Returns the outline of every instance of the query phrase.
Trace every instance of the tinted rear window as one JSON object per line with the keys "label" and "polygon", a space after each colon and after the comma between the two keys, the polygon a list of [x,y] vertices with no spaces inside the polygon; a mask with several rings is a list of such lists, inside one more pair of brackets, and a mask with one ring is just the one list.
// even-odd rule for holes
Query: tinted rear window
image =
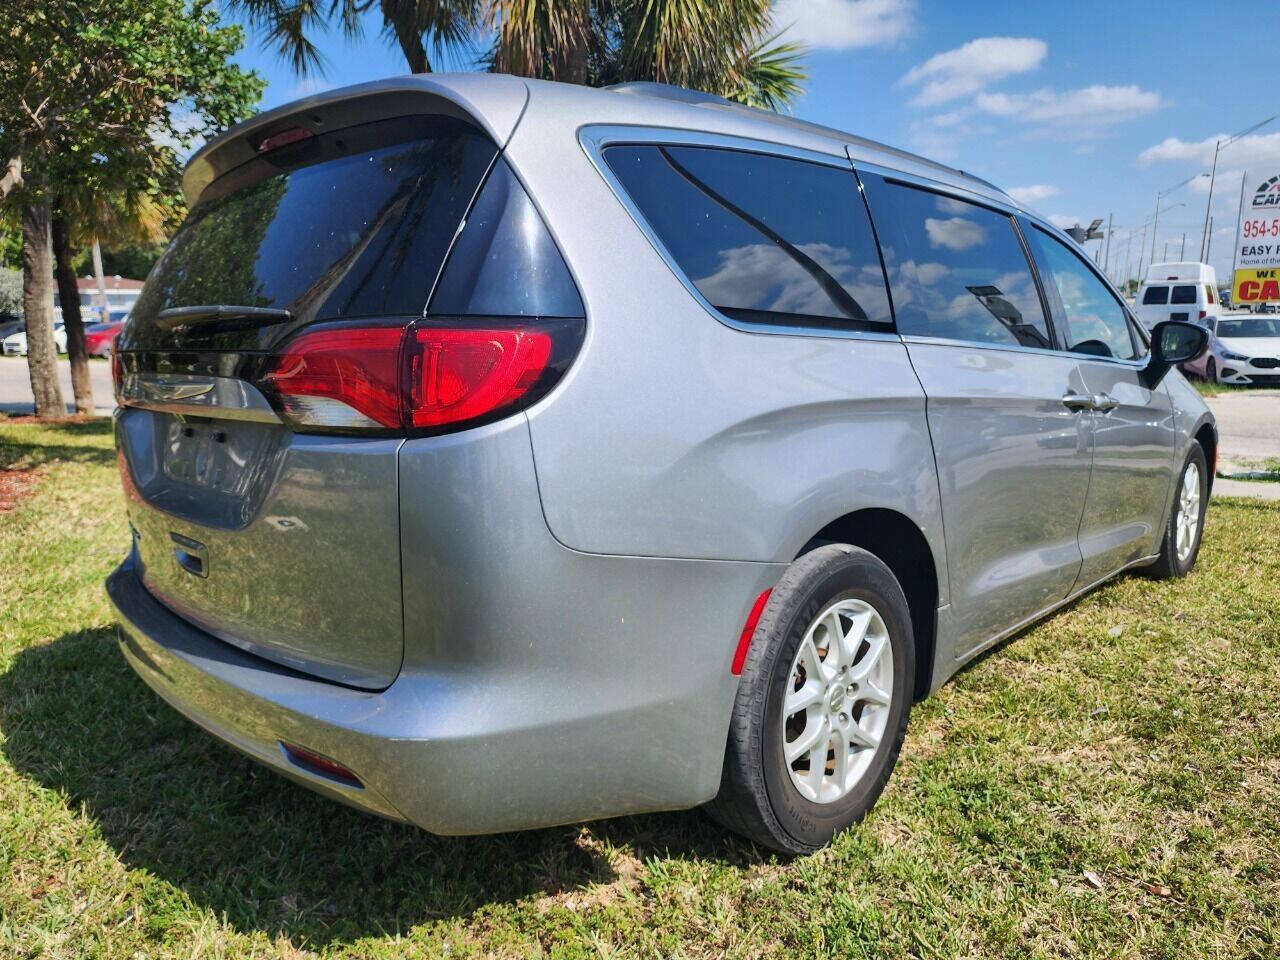
{"label": "tinted rear window", "polygon": [[1145,305],[1162,305],[1168,302],[1168,286],[1153,286],[1147,288],[1143,295],[1142,303]]}
{"label": "tinted rear window", "polygon": [[862,177],[884,255],[900,333],[982,343],[1003,344],[1048,349],[1052,344],[1038,290],[1027,258],[1010,216],[963,200],[891,182],[872,174]]}
{"label": "tinted rear window", "polygon": [[1195,285],[1176,285],[1171,288],[1170,304],[1194,304],[1197,300],[1197,291]]}
{"label": "tinted rear window", "polygon": [[865,206],[851,171],[803,161],[739,151],[698,147],[623,145],[607,148],[604,158],[672,258],[705,299],[726,315],[745,322],[884,330],[892,322],[883,274]]}
{"label": "tinted rear window", "polygon": [[260,157],[227,174],[210,186],[154,269],[133,312],[138,328],[164,308],[211,304],[287,308],[300,320],[421,313],[456,229],[496,152],[491,142],[475,128],[455,119],[422,117],[368,124],[315,137]]}

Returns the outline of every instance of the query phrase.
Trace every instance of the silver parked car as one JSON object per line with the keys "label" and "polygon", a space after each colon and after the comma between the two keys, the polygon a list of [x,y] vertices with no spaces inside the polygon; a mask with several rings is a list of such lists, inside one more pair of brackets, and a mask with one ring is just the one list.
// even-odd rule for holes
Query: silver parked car
{"label": "silver parked car", "polygon": [[825,128],[672,88],[641,84],[603,90],[469,73],[401,78],[325,93],[263,114],[201,149],[184,174],[191,214],[156,267],[118,341],[116,434],[133,535],[132,551],[107,582],[128,663],[178,711],[264,764],[340,801],[443,834],[493,832],[704,804],[727,826],[782,852],[811,851],[866,814],[894,768],[912,706],[984,650],[1124,569],[1181,577],[1195,564],[1217,443],[1212,414],[1172,366],[1204,351],[1204,328],[1169,321],[1148,336],[1076,245],[990,184],[937,163]]}

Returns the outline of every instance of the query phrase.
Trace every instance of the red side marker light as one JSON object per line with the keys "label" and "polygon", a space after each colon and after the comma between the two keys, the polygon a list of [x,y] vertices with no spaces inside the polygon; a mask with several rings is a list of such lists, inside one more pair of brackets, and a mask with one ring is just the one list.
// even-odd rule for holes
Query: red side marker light
{"label": "red side marker light", "polygon": [[731,666],[731,673],[737,677],[741,674],[749,648],[751,640],[771,593],[771,588],[763,591],[755,600],[743,628]]}

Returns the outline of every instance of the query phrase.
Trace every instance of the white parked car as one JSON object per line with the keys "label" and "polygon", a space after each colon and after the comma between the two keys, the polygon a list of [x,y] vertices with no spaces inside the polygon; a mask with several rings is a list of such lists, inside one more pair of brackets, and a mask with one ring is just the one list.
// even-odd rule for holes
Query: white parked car
{"label": "white parked car", "polygon": [[[4,356],[25,356],[28,351],[26,330],[21,330],[5,338],[0,346]],[[54,338],[57,351],[61,354],[67,353],[67,335],[64,324],[59,321],[54,324]]]}
{"label": "white parked car", "polygon": [[1211,334],[1209,350],[1196,360],[1183,365],[1186,371],[1216,382],[1245,385],[1249,384],[1273,386],[1280,385],[1280,316],[1238,312],[1209,317],[1204,322]]}

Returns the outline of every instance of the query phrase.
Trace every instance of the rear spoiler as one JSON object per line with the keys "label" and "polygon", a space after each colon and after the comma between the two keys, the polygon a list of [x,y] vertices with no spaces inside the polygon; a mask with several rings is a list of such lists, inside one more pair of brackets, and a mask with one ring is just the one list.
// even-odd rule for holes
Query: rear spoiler
{"label": "rear spoiler", "polygon": [[420,114],[440,114],[460,118],[483,129],[500,149],[504,149],[521,118],[529,97],[528,85],[521,79],[504,75],[465,73],[453,74],[408,75],[328,91],[277,107],[244,121],[205,145],[190,159],[181,181],[188,206],[194,206],[207,186],[222,175],[257,156],[261,142],[288,128],[300,128],[318,133],[390,118]]}

